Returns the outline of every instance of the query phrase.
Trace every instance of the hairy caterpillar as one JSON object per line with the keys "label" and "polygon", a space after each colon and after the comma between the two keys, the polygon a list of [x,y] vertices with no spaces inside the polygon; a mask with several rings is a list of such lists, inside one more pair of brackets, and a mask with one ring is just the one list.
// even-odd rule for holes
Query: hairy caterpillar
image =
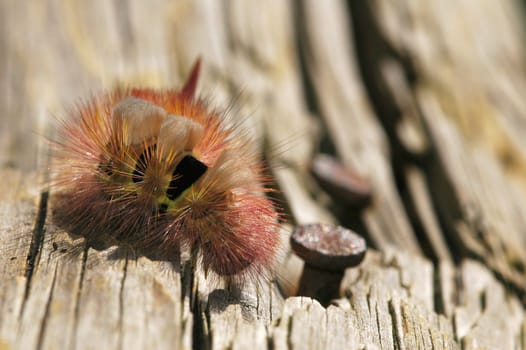
{"label": "hairy caterpillar", "polygon": [[190,247],[194,255],[200,252],[203,269],[224,277],[266,273],[272,268],[279,242],[277,226],[278,214],[273,203],[267,196],[269,179],[262,174],[262,163],[250,146],[251,141],[241,127],[231,122],[226,115],[209,107],[205,101],[194,96],[201,66],[198,60],[182,90],[120,89],[97,96],[79,105],[59,125],[53,153],[53,189],[55,193],[54,216],[57,223],[70,231],[96,241],[110,239],[128,244],[143,251],[155,252],[162,256],[176,255],[182,246]]}

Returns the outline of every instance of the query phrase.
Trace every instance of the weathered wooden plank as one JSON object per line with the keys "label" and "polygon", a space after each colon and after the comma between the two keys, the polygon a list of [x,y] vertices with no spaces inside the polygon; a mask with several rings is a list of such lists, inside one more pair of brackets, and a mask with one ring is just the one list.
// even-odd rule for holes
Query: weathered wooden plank
{"label": "weathered wooden plank", "polygon": [[[265,323],[254,319],[254,312],[247,305],[246,301],[240,299],[229,297],[229,293],[221,290],[217,290],[209,296],[207,314],[202,316],[208,317],[209,335],[211,339],[211,348],[216,349],[228,349],[236,346],[240,346],[244,342],[249,342],[256,348],[260,349],[267,348],[267,339],[265,327]],[[247,335],[252,335],[253,337],[247,339]]]}
{"label": "weathered wooden plank", "polygon": [[[426,177],[422,170],[413,166],[407,166],[405,173],[407,181],[409,195],[412,198],[407,202],[415,204],[412,209],[416,218],[413,219],[413,222],[417,223],[419,219],[421,227],[420,230],[424,233],[427,238],[428,246],[423,248],[428,250],[426,253],[430,255],[435,260],[442,262],[452,262],[453,260],[439,222],[439,220],[434,209],[432,197]],[[407,210],[411,212],[411,207]]]}
{"label": "weathered wooden plank", "polygon": [[[195,348],[342,348],[359,349],[524,348],[526,323],[520,297],[525,294],[524,269],[526,260],[524,171],[525,167],[524,120],[526,105],[518,92],[524,90],[523,51],[514,1],[448,2],[350,2],[348,8],[343,1],[221,1],[42,2],[35,4],[5,0],[0,2],[0,66],[7,73],[0,76],[0,150],[0,205],[0,348]],[[341,160],[369,177],[375,189],[373,204],[362,212],[346,210],[346,219],[359,225],[382,254],[371,251],[362,267],[347,272],[341,287],[341,297],[326,309],[316,301],[298,296],[284,300],[273,284],[226,286],[204,278],[200,272],[181,273],[178,261],[157,261],[114,247],[101,251],[73,247],[69,236],[46,221],[46,197],[38,194],[38,176],[28,171],[38,167],[40,141],[31,132],[43,133],[48,117],[92,89],[130,83],[157,87],[176,86],[199,54],[205,60],[201,90],[212,97],[212,102],[226,107],[243,91],[232,114],[243,119],[251,134],[275,148],[292,137],[288,153],[268,154],[292,222],[336,222],[338,215],[326,209],[329,202],[308,176],[308,166],[320,137],[330,141]],[[282,266],[292,266],[287,293],[295,294],[302,263],[283,250],[288,259]],[[435,264],[420,257],[425,253]]]}
{"label": "weathered wooden plank", "polygon": [[[449,225],[447,232],[459,243],[458,247],[484,259],[489,266],[518,288],[524,291],[526,287],[520,267],[523,263],[523,252],[516,249],[522,245],[521,240],[522,224],[515,214],[524,199],[516,193],[517,202],[512,201],[513,196],[501,196],[510,190],[506,178],[497,169],[494,162],[488,154],[484,155],[479,151],[464,143],[451,124],[445,118],[433,97],[423,92],[421,101],[433,138],[433,142],[437,145],[441,164],[437,164],[435,173],[429,173],[432,187],[446,189],[435,193],[439,214]],[[444,172],[451,182],[449,183],[443,176]],[[497,184],[498,190],[492,187]]]}
{"label": "weathered wooden plank", "polygon": [[25,304],[34,264],[42,228],[39,223],[40,202],[41,198],[38,192],[38,181],[35,172],[26,172],[11,168],[0,168],[0,191],[1,195],[0,200],[0,330],[0,342],[8,347],[14,347],[17,341],[19,318]]}
{"label": "weathered wooden plank", "polygon": [[417,257],[399,254],[394,251],[382,257],[374,255],[367,258],[363,266],[356,270],[349,270],[342,285],[348,285],[346,293],[350,298],[351,305],[356,305],[359,317],[359,324],[368,323],[370,332],[366,339],[381,348],[390,349],[396,345],[410,349],[423,339],[427,339],[427,335],[430,330],[438,331],[438,326],[422,315],[433,315],[433,271],[430,264]]}
{"label": "weathered wooden plank", "polygon": [[[479,263],[467,260],[461,267],[462,289],[462,297],[469,305],[473,303],[478,312],[472,312],[468,309],[459,308],[455,318],[458,329],[457,333],[461,339],[463,347],[467,349],[486,348],[514,349],[523,346],[520,340],[524,315],[524,310],[518,299],[514,296],[507,295],[502,285],[498,283],[487,268]],[[462,322],[461,314],[469,312],[473,316],[470,322]],[[460,327],[464,328],[464,332],[460,332]]]}
{"label": "weathered wooden plank", "polygon": [[452,320],[436,313],[433,308],[433,270],[430,264],[421,258],[398,253],[383,255],[371,253],[361,267],[348,270],[343,282],[345,298],[339,299],[326,309],[310,298],[288,298],[285,302],[281,319],[271,326],[272,343],[275,349],[296,348],[322,349],[327,348],[337,348],[356,349],[367,348],[390,349],[396,348],[403,349],[460,348],[454,336]]}
{"label": "weathered wooden plank", "polygon": [[[78,297],[78,320],[74,347],[93,349],[100,347],[103,343],[109,348],[118,348],[122,346],[123,320],[123,312],[124,308],[122,290],[126,275],[126,255],[122,256],[117,247],[100,254],[90,248],[87,253],[87,264],[91,267],[84,272],[82,288]],[[117,255],[112,259],[111,254]]]}
{"label": "weathered wooden plank", "polygon": [[[525,111],[523,102],[519,102],[511,86],[524,84],[524,76],[501,68],[500,61],[507,61],[513,67],[524,58],[524,53],[515,46],[522,34],[518,29],[517,2],[511,1],[497,4],[487,0],[474,10],[465,4],[427,4],[409,1],[396,3],[374,2],[351,2],[351,11],[363,77],[374,107],[394,149],[403,151],[398,164],[394,164],[395,172],[405,172],[406,163],[420,166],[427,179],[426,183],[447,243],[454,252],[455,257],[475,255],[483,259],[502,277],[523,291],[524,250],[516,247],[524,246],[523,219],[518,214],[524,205],[524,190],[513,186],[514,195],[510,194],[510,179],[524,170],[524,154],[523,141],[517,141],[518,130],[523,130],[524,120],[514,117]],[[408,125],[432,147],[423,148],[424,153],[411,151],[410,134],[398,130]],[[405,175],[403,180],[413,193],[406,200],[406,206],[418,207],[419,192]],[[479,19],[495,16],[495,30],[486,35]],[[443,249],[432,246],[445,243],[435,240],[436,232],[427,240],[436,254]],[[425,212],[417,212],[420,222],[426,222]],[[448,13],[466,13],[452,19]],[[427,155],[424,163],[413,157]],[[499,41],[496,36],[510,38],[510,41]]]}
{"label": "weathered wooden plank", "polygon": [[30,253],[31,243],[34,231],[41,229],[37,226],[37,220],[39,213],[40,199],[38,182],[38,178],[34,172],[26,172],[10,168],[2,168],[0,171],[0,176],[3,180],[0,184],[0,192],[2,195],[0,198],[0,276],[6,280],[15,276],[25,274],[27,266],[26,260]]}
{"label": "weathered wooden plank", "polygon": [[17,338],[17,348],[44,348],[71,347],[75,329],[75,303],[79,290],[79,281],[81,277],[82,259],[65,257],[62,251],[56,251],[57,243],[66,238],[66,234],[50,230],[49,239],[44,239],[39,249],[31,279],[31,287],[27,296],[19,322]]}
{"label": "weathered wooden plank", "polygon": [[[302,95],[301,77],[294,50],[296,35],[292,22],[294,8],[292,2],[270,1],[260,4],[256,2],[234,1],[229,4],[228,20],[231,25],[229,33],[234,45],[234,59],[239,60],[235,66],[240,68],[231,72],[238,89],[242,89],[244,95],[248,95],[248,102],[255,112],[250,114],[264,118],[265,136],[270,148],[269,159],[274,166],[272,170],[292,214],[291,218],[300,223],[309,223],[318,221],[333,222],[334,218],[312,198],[307,171],[316,145],[312,143],[316,132]],[[248,85],[247,81],[255,82]]]}
{"label": "weathered wooden plank", "polygon": [[[420,252],[417,240],[411,227],[394,183],[388,156],[385,151],[387,142],[366,101],[364,88],[360,81],[356,59],[349,36],[350,25],[344,1],[308,1],[303,3],[301,15],[305,22],[301,24],[304,31],[303,45],[307,68],[321,116],[326,124],[330,139],[334,142],[336,151],[341,156],[343,161],[368,177],[372,183],[375,196],[372,205],[366,209],[362,216],[373,242],[376,246],[383,247],[389,244],[403,246],[407,251]],[[357,215],[351,212],[347,215]]]}
{"label": "weathered wooden plank", "polygon": [[26,278],[18,276],[9,280],[9,283],[2,279],[2,285],[0,297],[0,310],[1,314],[0,323],[0,347],[8,348],[14,348],[17,341],[18,321],[24,302],[24,296],[26,289]]}
{"label": "weathered wooden plank", "polygon": [[183,313],[183,300],[180,272],[177,258],[172,262],[151,261],[143,257],[139,257],[135,260],[129,260],[126,269],[126,278],[122,287],[122,303],[123,307],[122,320],[123,339],[122,343],[123,347],[130,348],[136,347],[143,348],[170,349],[174,348],[185,349],[191,348],[191,329],[184,328],[184,324],[191,315]]}

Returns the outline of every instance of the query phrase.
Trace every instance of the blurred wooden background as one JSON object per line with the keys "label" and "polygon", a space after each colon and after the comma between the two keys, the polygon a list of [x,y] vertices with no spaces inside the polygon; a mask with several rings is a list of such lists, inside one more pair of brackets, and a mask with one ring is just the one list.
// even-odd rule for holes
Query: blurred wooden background
{"label": "blurred wooden background", "polygon": [[[119,348],[304,349],[519,349],[526,348],[526,133],[525,10],[522,2],[510,0],[285,1],[227,0],[82,1],[64,0],[29,1],[1,0],[0,5],[0,289],[0,349],[115,349]],[[237,109],[265,150],[286,148],[273,157],[273,172],[290,212],[291,223],[340,222],[363,234],[372,248],[360,268],[348,270],[341,287],[341,297],[326,309],[310,298],[283,297],[272,284],[268,289],[248,286],[238,292],[209,288],[206,281],[180,271],[178,265],[117,252],[117,247],[102,251],[86,248],[77,256],[68,255],[68,246],[80,245],[49,221],[48,194],[40,188],[46,177],[46,147],[42,136],[53,132],[48,121],[88,94],[121,84],[160,87],[179,87],[196,57],[203,57],[204,69],[199,91],[225,107],[235,98]],[[363,210],[344,208],[320,189],[308,173],[308,165],[317,152],[331,153],[370,180],[373,188],[373,202]],[[301,262],[288,254],[287,271],[301,271]]]}

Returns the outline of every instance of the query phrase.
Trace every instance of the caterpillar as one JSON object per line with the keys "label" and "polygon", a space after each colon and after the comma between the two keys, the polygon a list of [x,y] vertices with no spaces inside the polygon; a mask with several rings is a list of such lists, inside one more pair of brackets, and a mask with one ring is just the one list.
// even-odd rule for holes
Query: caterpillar
{"label": "caterpillar", "polygon": [[280,215],[275,204],[266,194],[271,190],[269,177],[264,175],[262,158],[253,151],[252,140],[242,126],[231,121],[228,115],[213,108],[203,99],[195,96],[200,70],[198,59],[182,89],[118,88],[95,96],[78,104],[58,124],[52,152],[52,166],[53,216],[58,225],[69,231],[95,241],[110,240],[162,256],[179,254],[181,247],[191,248],[192,254],[199,254],[203,269],[225,277],[265,274],[272,269],[279,246],[278,221]]}

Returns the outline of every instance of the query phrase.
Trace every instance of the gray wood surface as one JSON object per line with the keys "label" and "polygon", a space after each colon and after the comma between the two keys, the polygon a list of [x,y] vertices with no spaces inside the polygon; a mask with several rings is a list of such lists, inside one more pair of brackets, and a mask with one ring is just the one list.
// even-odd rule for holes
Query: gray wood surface
{"label": "gray wood surface", "polygon": [[[526,100],[521,96],[526,86],[523,2],[510,0],[450,1],[237,0],[73,1],[0,1],[0,245],[0,349],[463,349],[522,349],[526,347],[526,137]],[[96,251],[81,238],[74,238],[53,223],[50,206],[54,195],[45,185],[49,170],[45,136],[54,134],[53,120],[76,101],[102,89],[122,86],[179,87],[197,56],[203,59],[203,75],[197,91],[222,108],[230,108],[243,121],[270,163],[289,222],[283,225],[283,259],[273,283],[226,285],[207,279],[201,271],[192,271],[174,254],[173,261],[153,260],[118,246]],[[287,240],[294,223],[339,222],[364,235],[371,247],[362,265],[346,271],[338,297],[325,308],[316,300],[296,295],[303,263],[289,251]],[[330,152],[373,184],[373,201],[363,210],[342,207],[318,186],[309,174],[309,165],[316,152]]]}

